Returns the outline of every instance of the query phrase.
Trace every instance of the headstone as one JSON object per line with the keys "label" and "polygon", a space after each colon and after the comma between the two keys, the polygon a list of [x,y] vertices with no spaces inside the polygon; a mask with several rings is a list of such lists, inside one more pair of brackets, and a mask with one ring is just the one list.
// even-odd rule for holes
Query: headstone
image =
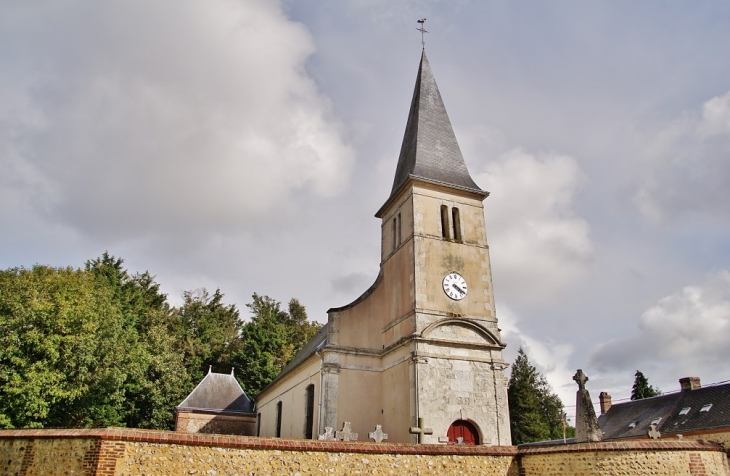
{"label": "headstone", "polygon": [[602,440],[602,435],[593,406],[589,392],[585,387],[586,382],[590,379],[583,373],[582,369],[578,369],[573,379],[578,384],[579,388],[576,395],[576,418],[575,439],[577,443],[596,442]]}
{"label": "headstone", "polygon": [[380,425],[376,425],[376,428],[374,432],[370,432],[368,433],[368,437],[378,443],[382,442],[384,440],[388,439],[388,434],[383,432],[382,430],[382,426]]}
{"label": "headstone", "polygon": [[659,431],[656,429],[656,425],[655,424],[651,424],[648,432],[648,436],[652,439],[659,439],[661,435]]}
{"label": "headstone", "polygon": [[351,422],[344,422],[342,430],[336,432],[335,439],[343,441],[356,441],[358,438],[358,434],[351,431]]}
{"label": "headstone", "polygon": [[318,440],[323,440],[328,441],[335,440],[334,431],[332,427],[325,427],[325,433],[318,436]]}
{"label": "headstone", "polygon": [[424,419],[420,416],[418,419],[418,427],[409,427],[409,434],[416,434],[418,443],[420,444],[422,443],[422,439],[424,435],[433,435],[433,429],[424,427]]}

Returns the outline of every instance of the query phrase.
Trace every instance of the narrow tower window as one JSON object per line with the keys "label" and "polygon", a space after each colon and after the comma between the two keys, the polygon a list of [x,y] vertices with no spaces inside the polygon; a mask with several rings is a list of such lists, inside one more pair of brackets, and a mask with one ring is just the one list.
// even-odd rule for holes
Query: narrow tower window
{"label": "narrow tower window", "polygon": [[257,417],[256,424],[257,424],[256,431],[256,436],[260,436],[261,418],[261,413],[257,413]]}
{"label": "narrow tower window", "polygon": [[452,210],[453,232],[453,236],[456,241],[462,241],[461,227],[460,220],[459,209],[453,206]]}
{"label": "narrow tower window", "polygon": [[397,244],[397,217],[394,217],[392,223],[392,250],[395,251]]}
{"label": "narrow tower window", "polygon": [[306,393],[305,420],[305,439],[312,439],[313,435],[313,425],[314,421],[313,417],[314,409],[314,385],[310,384],[306,389]]}
{"label": "narrow tower window", "polygon": [[280,400],[277,404],[277,410],[276,408],[277,414],[276,420],[275,437],[278,437],[277,438],[281,437],[282,415],[282,403]]}
{"label": "narrow tower window", "polygon": [[397,221],[397,241],[399,247],[403,239],[402,238],[401,232],[402,224],[401,214],[399,211]]}
{"label": "narrow tower window", "polygon": [[449,234],[448,215],[448,207],[445,205],[441,205],[441,215],[442,237],[448,239],[450,238]]}

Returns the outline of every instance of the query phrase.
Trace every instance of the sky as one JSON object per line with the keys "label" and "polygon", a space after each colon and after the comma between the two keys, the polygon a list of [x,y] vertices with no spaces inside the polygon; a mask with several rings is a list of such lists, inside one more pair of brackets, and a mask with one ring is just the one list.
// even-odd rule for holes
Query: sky
{"label": "sky", "polygon": [[521,345],[571,411],[577,388],[571,377],[581,367],[595,402],[600,391],[608,391],[616,401],[628,398],[636,369],[663,391],[677,391],[679,377],[700,376],[704,384],[730,380],[730,54],[730,4],[723,2],[556,1],[552,2],[333,0],[105,1],[0,2],[0,268],[41,265],[78,267],[106,251],[123,259],[130,272],[151,272],[175,304],[185,290],[218,288],[244,312],[254,291],[284,302],[298,297],[314,320],[326,322],[326,309],[347,304],[364,292],[378,275],[381,224],[373,215],[389,196],[422,48],[416,20],[426,18],[426,51],[469,170],[477,183],[492,194],[484,201],[498,316],[510,363]]}

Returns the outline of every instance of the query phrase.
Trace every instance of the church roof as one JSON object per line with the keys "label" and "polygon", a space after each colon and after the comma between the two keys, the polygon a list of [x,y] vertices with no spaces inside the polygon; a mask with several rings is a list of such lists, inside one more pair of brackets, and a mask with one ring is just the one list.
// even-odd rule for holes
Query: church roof
{"label": "church roof", "polygon": [[657,420],[656,428],[663,435],[672,435],[730,427],[730,382],[700,388],[684,390],[677,393],[665,394],[660,396],[614,404],[597,419],[605,440],[613,439],[646,437],[650,425]]}
{"label": "church roof", "polygon": [[209,372],[205,377],[177,408],[182,409],[213,410],[232,412],[240,412],[249,413],[253,412],[253,402],[248,398],[238,382],[232,374],[223,374]]}
{"label": "church roof", "polygon": [[[409,178],[413,178],[454,187],[487,196],[488,192],[481,190],[471,177],[468,171],[425,52],[423,52],[421,59],[414,92],[391,193],[386,205],[399,191]],[[375,216],[379,216],[385,207],[384,205]]]}
{"label": "church roof", "polygon": [[328,330],[328,324],[324,324],[319,330],[302,348],[286,366],[282,370],[274,380],[262,390],[262,393],[310,357],[321,347],[326,344]]}

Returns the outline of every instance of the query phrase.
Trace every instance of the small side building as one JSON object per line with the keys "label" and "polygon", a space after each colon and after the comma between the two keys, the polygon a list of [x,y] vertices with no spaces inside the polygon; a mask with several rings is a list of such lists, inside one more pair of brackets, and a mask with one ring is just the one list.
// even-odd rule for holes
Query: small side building
{"label": "small side building", "polygon": [[256,416],[253,403],[248,397],[232,373],[228,374],[213,373],[210,369],[206,376],[175,410],[176,420],[176,431],[194,433],[209,433],[256,436]]}
{"label": "small side building", "polygon": [[730,448],[730,383],[720,384],[702,387],[698,377],[687,377],[679,380],[682,391],[649,398],[615,404],[611,404],[611,397],[604,392],[600,395],[601,411],[598,422],[603,434],[603,440],[661,438],[706,440],[721,443]]}

